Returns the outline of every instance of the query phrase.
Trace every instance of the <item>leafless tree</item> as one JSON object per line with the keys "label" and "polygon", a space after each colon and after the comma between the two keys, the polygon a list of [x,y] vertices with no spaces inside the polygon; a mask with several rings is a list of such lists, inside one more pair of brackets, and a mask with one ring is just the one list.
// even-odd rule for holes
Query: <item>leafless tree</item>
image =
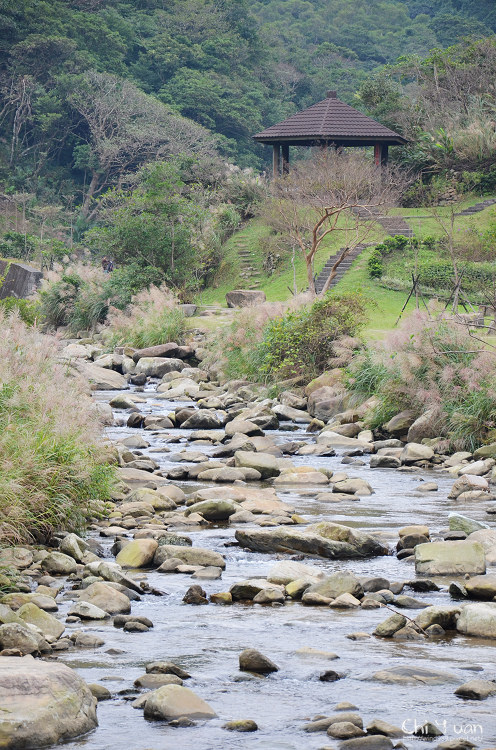
{"label": "leafless tree", "polygon": [[124,174],[150,160],[181,153],[198,154],[212,154],[215,150],[214,138],[203,128],[173,112],[167,107],[154,98],[143,93],[132,83],[108,74],[90,71],[80,78],[79,84],[69,97],[70,102],[79,113],[87,125],[89,151],[87,165],[91,178],[83,199],[81,213],[86,218],[92,218],[96,212],[94,200],[109,185],[118,183]]}
{"label": "leafless tree", "polygon": [[292,243],[298,247],[305,261],[310,295],[316,296],[314,273],[315,258],[325,238],[332,233],[341,233],[345,242],[345,247],[337,256],[321,295],[326,293],[341,264],[350,253],[367,238],[374,226],[373,219],[379,208],[381,215],[390,207],[396,204],[408,181],[404,173],[392,168],[380,168],[363,153],[337,151],[333,149],[320,150],[312,159],[296,163],[287,174],[274,181],[272,187],[273,196],[272,213],[274,228],[288,234]]}

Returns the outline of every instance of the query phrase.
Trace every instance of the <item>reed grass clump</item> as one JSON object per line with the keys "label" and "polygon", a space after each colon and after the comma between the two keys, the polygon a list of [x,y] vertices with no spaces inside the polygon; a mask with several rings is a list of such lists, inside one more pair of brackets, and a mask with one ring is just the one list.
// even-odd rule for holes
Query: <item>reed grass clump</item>
{"label": "reed grass clump", "polygon": [[374,342],[354,358],[348,369],[348,387],[361,397],[377,396],[380,403],[370,417],[369,427],[379,427],[395,414],[405,409],[413,410],[417,417],[429,410],[440,437],[446,438],[452,448],[472,450],[482,444],[496,440],[496,352],[486,347],[479,337],[474,337],[462,323],[444,317],[417,311],[409,317],[397,331],[391,332],[384,342]]}
{"label": "reed grass clump", "polygon": [[0,546],[49,540],[55,529],[82,530],[92,500],[108,500],[115,469],[109,464],[100,439],[100,424],[85,383],[58,361],[56,341],[25,325],[17,314],[8,315],[0,312]]}
{"label": "reed grass clump", "polygon": [[158,287],[152,286],[134,296],[130,305],[124,310],[110,309],[107,319],[107,328],[110,333],[106,340],[110,346],[125,344],[139,348],[149,347],[172,341],[181,343],[184,338],[186,327],[184,314],[172,292],[164,286]]}

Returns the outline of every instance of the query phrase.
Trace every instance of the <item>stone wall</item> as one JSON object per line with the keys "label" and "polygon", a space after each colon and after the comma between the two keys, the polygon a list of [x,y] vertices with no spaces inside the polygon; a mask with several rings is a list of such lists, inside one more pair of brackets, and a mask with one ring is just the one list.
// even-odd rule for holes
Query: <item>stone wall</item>
{"label": "stone wall", "polygon": [[[0,260],[0,299],[8,297],[26,298],[33,294],[41,282],[43,273],[28,265],[18,262],[9,262],[4,260]],[[1,281],[5,273],[7,273],[2,284]]]}

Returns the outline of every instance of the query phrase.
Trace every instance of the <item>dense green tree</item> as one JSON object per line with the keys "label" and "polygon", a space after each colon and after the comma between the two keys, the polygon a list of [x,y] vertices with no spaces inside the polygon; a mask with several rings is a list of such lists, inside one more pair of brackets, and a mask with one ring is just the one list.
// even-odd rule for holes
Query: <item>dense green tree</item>
{"label": "dense green tree", "polygon": [[117,265],[134,265],[139,273],[146,272],[148,282],[166,283],[180,287],[195,277],[195,267],[199,259],[194,247],[195,232],[202,220],[202,208],[194,198],[191,187],[185,183],[180,166],[177,162],[158,162],[141,169],[128,190],[112,190],[106,197],[102,217],[105,225],[91,231],[87,237],[90,245],[96,249],[104,248],[106,255],[110,255]]}

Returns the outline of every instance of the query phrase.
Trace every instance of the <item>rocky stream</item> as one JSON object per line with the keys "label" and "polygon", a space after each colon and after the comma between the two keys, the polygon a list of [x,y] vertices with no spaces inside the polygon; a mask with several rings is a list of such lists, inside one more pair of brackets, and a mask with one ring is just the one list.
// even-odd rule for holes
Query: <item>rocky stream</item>
{"label": "rocky stream", "polygon": [[[324,423],[308,413],[306,399],[292,393],[270,401],[244,383],[214,384],[200,368],[175,364],[160,371],[156,356],[131,369],[131,383],[125,382],[121,359],[84,365],[99,389],[93,394],[107,420],[106,434],[118,451],[122,489],[114,497],[115,505],[92,524],[87,538],[60,534],[58,552],[39,551],[21,567],[33,577],[33,593],[7,594],[0,604],[0,627],[1,662],[10,670],[33,657],[15,655],[42,652],[43,663],[72,666],[98,699],[98,726],[72,740],[68,728],[50,738],[63,740],[67,749],[106,750],[218,749],[291,750],[309,749],[376,750],[435,747],[451,750],[496,747],[496,576],[490,566],[496,562],[495,498],[491,491],[494,459],[467,455],[441,456],[427,441],[407,442],[406,431],[381,441],[360,426],[360,415],[342,411]],[[47,637],[45,647],[22,648],[5,630],[21,618]],[[0,747],[33,747],[37,744],[16,744],[16,732],[0,718]],[[60,623],[60,632],[33,616],[33,604]],[[97,364],[105,364],[101,378],[94,378]],[[0,681],[0,709],[6,709]]]}

